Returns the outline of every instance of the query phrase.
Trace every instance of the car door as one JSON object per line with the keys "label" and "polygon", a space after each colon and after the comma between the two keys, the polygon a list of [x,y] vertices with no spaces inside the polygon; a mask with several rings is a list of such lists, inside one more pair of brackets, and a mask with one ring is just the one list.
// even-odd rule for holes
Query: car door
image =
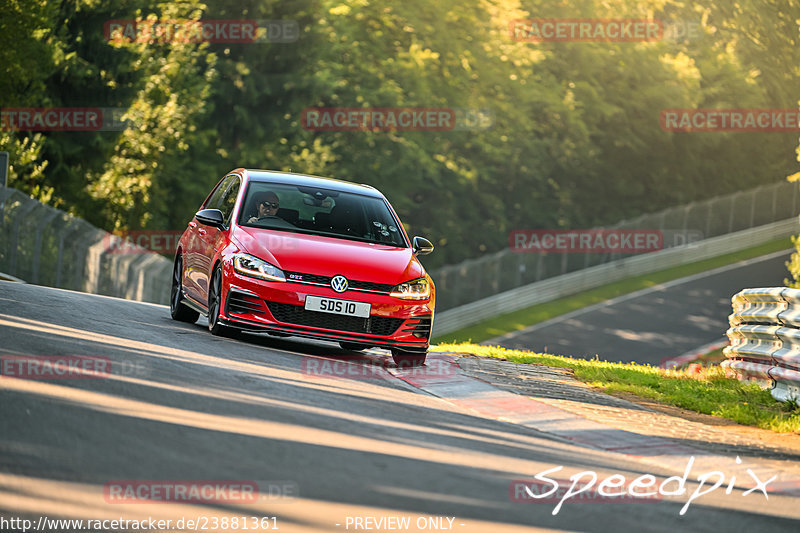
{"label": "car door", "polygon": [[209,284],[213,266],[217,251],[223,247],[227,241],[227,234],[232,214],[241,185],[241,180],[239,176],[234,174],[227,177],[223,183],[224,191],[212,206],[210,201],[206,209],[219,209],[222,213],[226,229],[220,229],[198,223],[198,271],[196,281],[201,302],[207,305]]}
{"label": "car door", "polygon": [[[194,217],[188,224],[188,234],[184,256],[184,274],[183,285],[185,293],[193,299],[205,304],[206,300],[199,282],[207,266],[208,261],[204,255],[205,248],[203,241],[207,235],[209,227],[198,222]],[[219,182],[217,186],[200,209],[215,208],[220,204],[223,195],[231,183],[230,175]]]}

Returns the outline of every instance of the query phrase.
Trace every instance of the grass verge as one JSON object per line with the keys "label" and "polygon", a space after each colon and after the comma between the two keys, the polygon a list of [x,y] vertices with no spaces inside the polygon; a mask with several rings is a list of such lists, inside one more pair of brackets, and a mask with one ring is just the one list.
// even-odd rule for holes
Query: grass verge
{"label": "grass verge", "polygon": [[631,278],[566,297],[536,305],[517,311],[501,315],[462,329],[433,338],[434,343],[450,342],[454,343],[465,342],[480,342],[545,321],[557,316],[610,299],[659,284],[771,253],[793,248],[791,241],[789,237],[775,240],[758,246],[710,259]]}
{"label": "grass verge", "polygon": [[648,365],[613,363],[596,360],[587,360],[488,346],[465,343],[437,345],[435,349],[450,352],[470,353],[478,356],[505,359],[516,363],[539,364],[572,369],[576,378],[609,393],[626,393],[705,414],[726,418],[741,424],[753,426],[781,433],[791,432],[800,433],[800,406],[796,403],[782,403],[775,400],[768,391],[755,384],[743,383],[734,378],[726,377],[723,369],[718,366],[703,368],[700,372],[692,373],[681,370],[667,370]]}
{"label": "grass verge", "polygon": [[694,362],[701,365],[705,366],[718,365],[726,359],[723,353],[723,347],[718,349],[714,350],[700,356]]}

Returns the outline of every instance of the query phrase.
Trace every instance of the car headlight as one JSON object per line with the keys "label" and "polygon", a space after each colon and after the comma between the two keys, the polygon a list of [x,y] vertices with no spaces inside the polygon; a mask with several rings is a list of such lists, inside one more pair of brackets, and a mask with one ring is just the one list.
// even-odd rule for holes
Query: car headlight
{"label": "car headlight", "polygon": [[234,255],[234,259],[233,263],[236,272],[248,276],[255,277],[271,281],[286,281],[283,271],[270,263],[248,254],[239,253]]}
{"label": "car headlight", "polygon": [[430,295],[430,285],[426,278],[420,278],[418,279],[399,284],[394,287],[391,292],[391,296],[404,299],[419,300],[427,299]]}

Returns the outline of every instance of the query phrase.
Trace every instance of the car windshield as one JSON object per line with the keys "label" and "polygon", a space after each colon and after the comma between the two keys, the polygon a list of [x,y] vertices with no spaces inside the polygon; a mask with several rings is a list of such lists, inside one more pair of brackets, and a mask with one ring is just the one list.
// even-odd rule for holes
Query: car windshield
{"label": "car windshield", "polygon": [[251,182],[248,187],[242,209],[239,214],[238,225],[327,236],[403,247],[407,246],[398,222],[383,199],[328,189],[275,183]]}

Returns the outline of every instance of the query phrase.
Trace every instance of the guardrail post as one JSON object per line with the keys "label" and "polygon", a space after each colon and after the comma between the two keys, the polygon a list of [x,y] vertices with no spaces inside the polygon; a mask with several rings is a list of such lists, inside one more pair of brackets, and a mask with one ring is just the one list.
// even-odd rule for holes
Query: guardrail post
{"label": "guardrail post", "polygon": [[63,257],[65,237],[79,227],[78,221],[77,223],[75,219],[70,218],[66,224],[59,233],[59,239],[56,272],[56,280],[55,285],[58,289],[62,287],[61,281],[62,277]]}
{"label": "guardrail post", "polygon": [[0,151],[0,182],[1,180],[4,188],[8,188],[8,174],[9,156],[9,152],[4,151]]}
{"label": "guardrail post", "polygon": [[53,209],[53,211],[43,219],[37,227],[35,238],[33,262],[33,269],[31,283],[38,284],[38,280],[40,261],[41,251],[43,236],[43,230],[55,217],[59,215],[59,211]]}
{"label": "guardrail post", "polygon": [[732,196],[731,201],[731,206],[729,216],[729,224],[728,233],[732,233],[733,229],[734,216],[736,209],[735,210],[736,205],[736,201],[739,196],[742,192],[738,192]]}
{"label": "guardrail post", "polygon": [[707,219],[706,230],[703,236],[703,239],[710,237],[712,220],[713,208],[713,204],[711,203],[707,203],[708,208],[708,212]]}
{"label": "guardrail post", "polygon": [[541,280],[542,274],[542,270],[543,254],[538,252],[538,256],[536,268],[536,279],[534,280],[538,281]]}
{"label": "guardrail post", "polygon": [[688,229],[688,225],[689,213],[694,204],[692,203],[691,203],[684,207],[684,210],[683,229],[683,234],[685,235]]}
{"label": "guardrail post", "polygon": [[18,245],[19,227],[21,222],[24,217],[40,204],[37,202],[29,199],[28,204],[20,208],[21,212],[17,213],[13,226],[11,243],[9,248],[9,270],[8,274],[12,275],[16,275],[16,261],[18,249]]}
{"label": "guardrail post", "polygon": [[8,188],[2,188],[0,191],[0,225],[5,225],[5,205],[14,195],[21,194],[16,189]]}
{"label": "guardrail post", "polygon": [[776,217],[777,213],[777,205],[778,189],[776,186],[773,191],[773,195],[772,216],[772,221],[774,221]]}
{"label": "guardrail post", "polygon": [[494,275],[489,281],[489,285],[492,289],[493,292],[499,292],[500,284],[500,277],[502,271],[500,267],[500,257],[499,255],[494,258],[492,262],[494,265]]}

